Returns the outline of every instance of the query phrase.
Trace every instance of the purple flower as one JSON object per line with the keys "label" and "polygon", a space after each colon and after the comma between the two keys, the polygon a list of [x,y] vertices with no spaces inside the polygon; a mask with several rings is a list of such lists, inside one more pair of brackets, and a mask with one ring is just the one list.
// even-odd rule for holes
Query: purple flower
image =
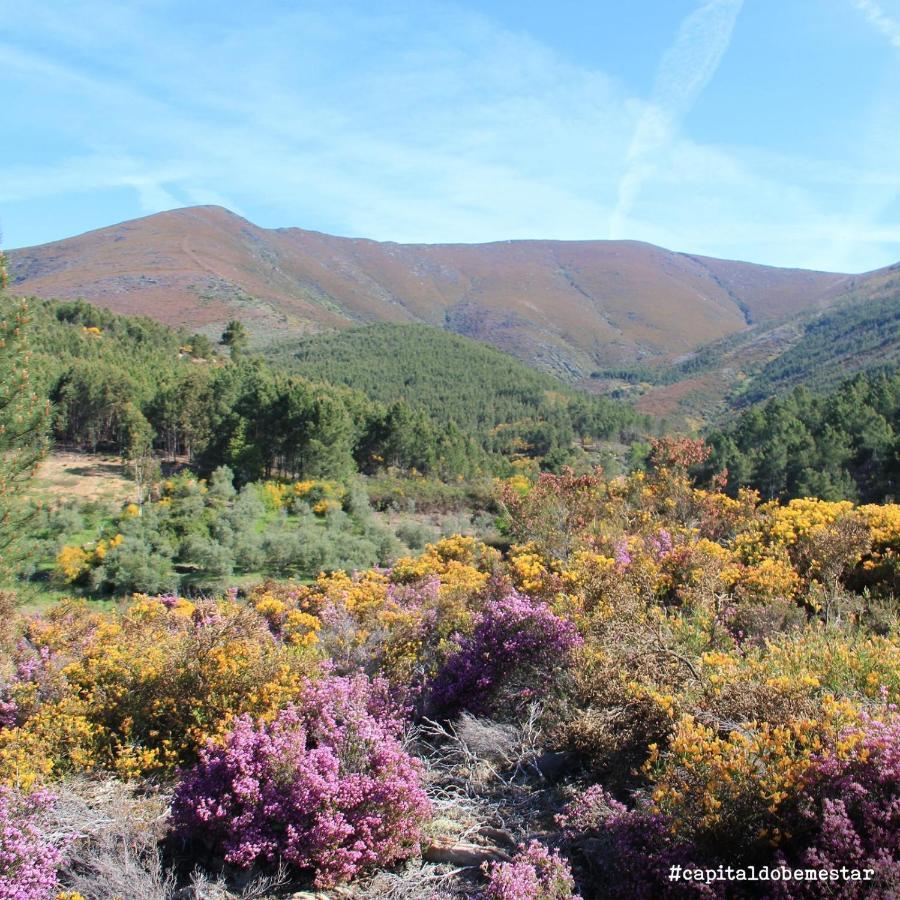
{"label": "purple flower", "polygon": [[160,595],[156,598],[166,609],[170,610],[174,608],[179,599],[178,594],[168,594],[164,595]]}
{"label": "purple flower", "polygon": [[419,780],[419,765],[403,749],[398,739],[403,721],[387,699],[386,684],[359,676],[346,678],[332,676],[307,684],[302,702],[284,709],[272,723],[256,723],[248,715],[237,719],[223,746],[208,745],[194,768],[183,775],[172,806],[175,828],[188,838],[204,842],[232,864],[246,869],[257,862],[273,863],[279,860],[314,874],[316,887],[327,887],[348,880],[363,870],[405,859],[419,848],[420,826],[430,815],[430,806]]}
{"label": "purple flower", "polygon": [[657,560],[662,560],[673,552],[673,540],[671,534],[667,529],[661,528],[654,537],[650,538],[648,544],[651,552]]}
{"label": "purple flower", "polygon": [[631,565],[632,561],[632,557],[628,548],[628,543],[625,538],[621,538],[615,543],[614,556],[616,564],[621,570]]}
{"label": "purple flower", "polygon": [[[17,646],[15,658],[15,671],[10,680],[0,687],[0,727],[11,728],[23,724],[35,707],[54,694],[54,675],[60,659],[47,647],[34,648],[28,641],[20,640]],[[30,685],[36,688],[29,708],[23,708],[20,704],[22,694],[17,695],[17,689],[24,685]]]}
{"label": "purple flower", "polygon": [[[478,618],[472,635],[459,639],[457,651],[450,656],[432,683],[431,690],[433,703],[447,715],[466,708],[474,712],[486,711],[500,689],[528,680],[527,684],[519,685],[519,697],[523,688],[529,688],[528,698],[541,693],[550,685],[554,674],[569,664],[573,649],[581,644],[581,639],[572,623],[554,614],[547,605],[513,592],[504,597],[488,603],[484,611]],[[530,679],[538,671],[541,678]]]}
{"label": "purple flower", "polygon": [[58,886],[57,872],[62,856],[61,846],[47,835],[46,817],[55,799],[46,791],[37,791],[29,795],[23,794],[12,788],[0,786],[0,900],[48,900],[55,895]]}

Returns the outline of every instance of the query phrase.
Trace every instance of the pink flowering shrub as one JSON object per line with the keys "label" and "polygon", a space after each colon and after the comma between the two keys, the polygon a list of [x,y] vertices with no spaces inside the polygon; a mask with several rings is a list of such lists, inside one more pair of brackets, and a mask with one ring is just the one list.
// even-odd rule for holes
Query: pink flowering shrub
{"label": "pink flowering shrub", "polygon": [[[823,869],[857,868],[874,870],[873,879],[868,882],[850,882],[842,885],[844,897],[889,898],[900,896],[900,716],[891,721],[869,720],[864,723],[865,734],[860,746],[848,760],[830,754],[818,760],[806,777],[797,812],[797,819],[792,825],[793,840],[779,858],[793,867]],[[815,897],[821,886],[812,883],[791,888],[790,897]]]}
{"label": "pink flowering shrub", "polygon": [[458,650],[450,655],[432,683],[432,702],[442,713],[451,714],[465,709],[477,713],[491,712],[501,691],[505,699],[526,700],[538,695],[553,683],[553,676],[568,665],[572,652],[582,641],[573,623],[554,614],[545,604],[513,592],[500,599],[489,602],[478,618],[472,634],[459,639]]}
{"label": "pink flowering shrub", "polygon": [[617,566],[620,571],[628,568],[633,563],[633,558],[629,550],[627,540],[621,539],[616,542],[614,549],[614,558]]}
{"label": "pink flowering shrub", "polygon": [[62,852],[58,844],[46,836],[45,820],[54,798],[43,790],[26,795],[12,788],[0,786],[0,900],[47,900],[55,895],[57,884],[57,870],[62,858]]}
{"label": "pink flowering shrub", "polygon": [[630,810],[599,786],[589,788],[571,803],[557,819],[565,843],[573,857],[579,859],[590,883],[604,885],[604,896],[618,900],[652,900],[658,897],[717,897],[721,895],[721,886],[682,881],[676,883],[669,880],[670,867],[675,864],[688,868],[697,868],[700,855],[692,844],[679,840],[673,835],[670,823],[665,816],[643,810]]}
{"label": "pink flowering shrub", "polygon": [[579,896],[575,891],[575,883],[567,862],[555,851],[551,851],[536,841],[532,841],[526,846],[521,846],[518,852],[510,862],[492,864],[488,870],[488,883],[480,895],[479,900],[579,900]]}
{"label": "pink flowering shrub", "polygon": [[[756,842],[754,858],[743,858],[740,864],[822,870],[873,870],[870,881],[838,881],[840,898],[885,900],[900,896],[900,717],[885,721],[870,719],[840,737],[841,752],[834,746],[826,747],[803,777],[796,797],[783,807],[780,824],[786,837],[778,844]],[[604,884],[604,895],[620,899],[691,896],[718,897],[727,893],[724,883],[669,882],[669,866],[706,869],[735,863],[734,851],[729,852],[727,835],[706,834],[703,846],[676,835],[668,818],[640,807],[630,810],[610,796],[601,786],[594,786],[576,799],[558,819],[569,854],[583,865],[591,883]],[[765,896],[789,899],[823,897],[820,881],[772,883]]]}
{"label": "pink flowering shrub", "polygon": [[223,746],[210,745],[200,753],[199,763],[183,776],[173,802],[173,819],[177,831],[241,868],[280,860],[312,874],[317,887],[333,886],[368,868],[387,865],[412,855],[419,846],[421,824],[430,816],[430,805],[420,784],[418,764],[405,752],[398,739],[403,720],[386,700],[386,685],[359,677],[328,677],[306,685],[301,702],[286,708],[270,723],[258,723],[248,716],[239,717]]}
{"label": "pink flowering shrub", "polygon": [[60,670],[62,663],[55,657],[59,655],[46,646],[35,648],[22,639],[18,644],[14,656],[15,669],[11,677],[0,689],[0,728],[11,728],[22,724],[34,710],[44,702],[59,697],[61,686]]}

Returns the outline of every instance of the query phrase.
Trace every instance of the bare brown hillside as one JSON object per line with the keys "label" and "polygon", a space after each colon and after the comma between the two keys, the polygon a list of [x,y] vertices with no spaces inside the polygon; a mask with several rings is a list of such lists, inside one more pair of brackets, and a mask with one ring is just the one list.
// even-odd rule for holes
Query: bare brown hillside
{"label": "bare brown hillside", "polygon": [[562,374],[584,375],[597,365],[625,364],[653,357],[673,357],[754,323],[823,307],[852,292],[865,294],[869,277],[774,268],[687,255],[632,241],[513,241],[474,245],[404,245],[338,237],[297,229],[263,229],[222,208],[206,206],[160,213],[60,241],[10,252],[14,293],[44,297],[83,298],[121,313],[148,315],[168,323],[217,334],[227,320],[240,317],[260,340],[375,321],[428,323],[486,341],[542,368]]}

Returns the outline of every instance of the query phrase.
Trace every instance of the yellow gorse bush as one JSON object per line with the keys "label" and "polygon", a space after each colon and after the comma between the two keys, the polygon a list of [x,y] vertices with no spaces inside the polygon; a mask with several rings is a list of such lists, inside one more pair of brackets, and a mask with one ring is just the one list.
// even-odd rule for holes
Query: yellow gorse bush
{"label": "yellow gorse bush", "polygon": [[758,820],[767,837],[778,839],[774,826],[780,808],[800,787],[814,757],[831,747],[838,753],[849,756],[858,744],[860,732],[851,728],[859,723],[857,708],[828,694],[823,700],[817,717],[793,719],[782,724],[754,721],[738,723],[726,732],[686,714],[678,722],[668,748],[662,752],[658,746],[652,746],[643,770],[653,783],[652,798],[655,810],[666,814],[676,830],[685,835],[715,829],[727,816],[743,827],[742,818]]}
{"label": "yellow gorse bush", "polygon": [[101,564],[106,557],[109,551],[120,545],[124,539],[123,534],[117,534],[107,540],[102,539],[93,544],[88,544],[83,546],[71,545],[66,545],[59,551],[56,561],[58,572],[67,583],[75,583],[93,568]]}
{"label": "yellow gorse bush", "polygon": [[225,732],[234,716],[248,712],[266,719],[296,697],[304,676],[316,672],[317,664],[309,634],[317,631],[317,620],[286,615],[287,640],[276,640],[265,618],[249,606],[228,600],[195,602],[180,598],[136,597],[122,613],[96,613],[82,604],[65,604],[60,613],[28,627],[27,636],[32,645],[52,651],[58,688],[33,709],[19,729],[0,729],[0,777],[8,783],[26,783],[70,771],[111,770],[128,779],[170,769],[189,760],[206,741]]}
{"label": "yellow gorse bush", "polygon": [[90,568],[89,555],[82,547],[71,545],[63,547],[57,555],[57,567],[67,582],[74,582],[85,572]]}

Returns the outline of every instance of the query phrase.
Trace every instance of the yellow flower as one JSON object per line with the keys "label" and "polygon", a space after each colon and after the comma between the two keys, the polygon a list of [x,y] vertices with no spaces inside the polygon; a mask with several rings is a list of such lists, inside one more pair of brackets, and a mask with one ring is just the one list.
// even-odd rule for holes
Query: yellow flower
{"label": "yellow flower", "polygon": [[72,545],[67,545],[62,548],[57,556],[57,567],[67,582],[75,582],[89,567],[89,555],[83,548]]}

